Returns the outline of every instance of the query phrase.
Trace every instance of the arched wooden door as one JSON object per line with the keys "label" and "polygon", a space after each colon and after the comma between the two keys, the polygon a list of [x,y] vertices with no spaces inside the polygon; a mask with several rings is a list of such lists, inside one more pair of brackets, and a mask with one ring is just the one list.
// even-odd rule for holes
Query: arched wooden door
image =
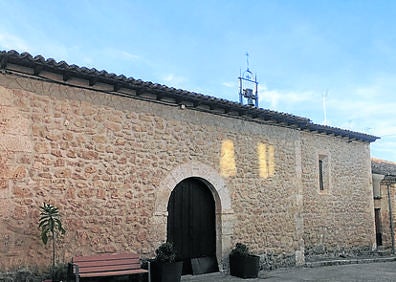
{"label": "arched wooden door", "polygon": [[178,259],[184,261],[183,274],[188,274],[192,273],[191,258],[211,257],[215,258],[216,254],[215,208],[215,203],[211,192],[204,182],[197,178],[188,178],[179,183],[172,192],[168,204],[167,239],[169,242],[173,242],[178,254]]}

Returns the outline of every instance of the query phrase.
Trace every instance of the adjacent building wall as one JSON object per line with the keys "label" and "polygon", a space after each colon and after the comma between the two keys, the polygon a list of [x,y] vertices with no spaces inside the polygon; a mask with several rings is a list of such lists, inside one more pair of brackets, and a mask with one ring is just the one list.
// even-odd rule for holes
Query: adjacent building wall
{"label": "adjacent building wall", "polygon": [[[395,181],[396,171],[396,163],[378,159],[372,159],[372,170],[374,201],[374,208],[377,215],[376,222],[377,244],[378,249],[382,251],[392,251],[392,236],[391,227],[395,228],[393,233],[395,234],[396,224],[396,185]],[[391,225],[390,216],[390,208],[392,211],[392,216],[393,222]],[[387,193],[389,188],[389,194]]]}
{"label": "adjacent building wall", "polygon": [[[40,205],[47,201],[59,207],[67,232],[60,242],[57,252],[60,262],[69,262],[72,256],[102,252],[131,251],[150,258],[158,244],[166,240],[166,207],[170,192],[180,180],[193,176],[201,177],[211,185],[216,205],[217,256],[221,265],[235,242],[242,242],[248,245],[253,253],[262,255],[264,263],[280,265],[304,262],[304,252],[322,248],[327,250],[371,247],[375,239],[373,217],[372,194],[370,187],[369,145],[362,142],[348,142],[340,137],[317,135],[279,126],[262,124],[139,99],[128,98],[101,92],[99,88],[106,89],[106,85],[96,85],[94,90],[7,74],[0,74],[0,151],[0,270],[14,269],[23,266],[47,266],[50,261],[50,249],[41,243],[37,226]],[[318,193],[318,156],[325,154],[329,159],[329,189],[323,193]],[[88,85],[80,81],[67,81],[76,85]]]}

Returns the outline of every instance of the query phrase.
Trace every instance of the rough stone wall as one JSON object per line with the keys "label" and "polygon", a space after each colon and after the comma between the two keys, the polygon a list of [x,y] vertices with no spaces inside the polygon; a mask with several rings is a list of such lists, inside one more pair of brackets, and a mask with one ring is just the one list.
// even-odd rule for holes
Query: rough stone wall
{"label": "rough stone wall", "polygon": [[[346,254],[371,249],[375,244],[374,210],[373,201],[373,194],[371,186],[371,175],[369,146],[358,142],[350,142],[339,138],[319,136],[304,134],[303,165],[304,205],[304,238],[306,254],[333,254],[337,255],[343,252]],[[319,188],[319,156],[326,156],[329,164],[326,172],[328,176],[328,186],[321,192]]]}
{"label": "rough stone wall", "polygon": [[[153,225],[156,201],[161,182],[176,167],[192,161],[204,164],[220,174],[231,199],[232,212],[229,229],[231,239],[223,249],[229,250],[237,241],[247,244],[253,252],[279,264],[303,259],[304,243],[309,249],[319,244],[330,247],[343,246],[349,247],[369,245],[373,232],[372,217],[373,207],[368,207],[369,146],[358,142],[349,143],[338,138],[317,136],[278,126],[264,125],[177,107],[107,94],[100,91],[74,87],[6,74],[0,74],[0,128],[2,136],[0,143],[0,271],[31,265],[44,266],[50,263],[50,248],[40,243],[37,225],[39,214],[38,207],[45,201],[58,206],[63,217],[67,233],[60,241],[57,251],[59,261],[66,262],[76,255],[101,252],[132,251],[144,257],[152,256],[155,248],[167,238],[163,228]],[[323,147],[332,154],[332,189],[330,195],[317,195],[315,151]]]}
{"label": "rough stone wall", "polygon": [[[230,179],[233,187],[232,191],[234,212],[236,220],[234,228],[234,242],[246,242],[252,251],[259,254],[264,254],[264,257],[270,258],[274,254],[285,254],[294,256],[298,243],[295,220],[299,208],[297,204],[296,188],[298,180],[296,176],[296,161],[294,140],[299,138],[297,132],[291,130],[268,126],[259,127],[247,124],[243,127],[252,132],[251,137],[244,140],[235,135],[239,149],[236,154],[238,170],[236,178]],[[268,167],[274,166],[274,172],[266,174],[258,162],[259,155],[257,144],[265,144],[274,150],[273,160],[268,153],[267,159]],[[255,146],[245,146],[250,143]]]}
{"label": "rough stone wall", "polygon": [[[388,196],[387,185],[381,184],[380,188],[381,190],[381,198],[376,200],[375,201],[375,208],[380,208],[381,213],[381,217],[382,243],[383,248],[391,248],[392,242],[391,232],[390,226],[389,205],[389,201]],[[393,219],[393,226],[396,232],[396,190],[396,185],[390,185],[390,190],[391,204]]]}

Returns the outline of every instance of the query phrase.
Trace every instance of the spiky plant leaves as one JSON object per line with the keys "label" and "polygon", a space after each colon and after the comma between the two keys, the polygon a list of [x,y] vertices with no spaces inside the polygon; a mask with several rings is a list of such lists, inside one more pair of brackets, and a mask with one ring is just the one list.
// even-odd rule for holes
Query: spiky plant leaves
{"label": "spiky plant leaves", "polygon": [[63,228],[58,208],[50,204],[44,203],[40,208],[39,229],[41,229],[41,238],[44,244],[46,245],[49,239],[49,235],[51,235],[52,241],[52,265],[53,263],[52,270],[52,277],[54,277],[55,261],[55,240],[57,234],[65,234],[66,230]]}
{"label": "spiky plant leaves", "polygon": [[60,218],[59,209],[51,204],[43,203],[43,206],[40,207],[41,212],[40,215],[39,223],[39,227],[41,230],[41,238],[44,244],[47,244],[49,238],[48,235],[51,234],[53,238],[54,237],[56,233],[65,234],[66,230],[63,228],[62,223]]}

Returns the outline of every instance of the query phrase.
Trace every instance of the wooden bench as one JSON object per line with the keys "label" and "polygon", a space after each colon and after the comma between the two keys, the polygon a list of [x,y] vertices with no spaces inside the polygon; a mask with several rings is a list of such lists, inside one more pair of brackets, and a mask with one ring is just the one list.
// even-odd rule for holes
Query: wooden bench
{"label": "wooden bench", "polygon": [[113,253],[111,254],[103,254],[88,256],[78,256],[74,257],[69,265],[69,269],[68,273],[72,272],[76,282],[80,282],[80,278],[97,277],[119,276],[141,274],[146,273],[149,271],[141,268],[140,261],[138,255],[130,253]]}

